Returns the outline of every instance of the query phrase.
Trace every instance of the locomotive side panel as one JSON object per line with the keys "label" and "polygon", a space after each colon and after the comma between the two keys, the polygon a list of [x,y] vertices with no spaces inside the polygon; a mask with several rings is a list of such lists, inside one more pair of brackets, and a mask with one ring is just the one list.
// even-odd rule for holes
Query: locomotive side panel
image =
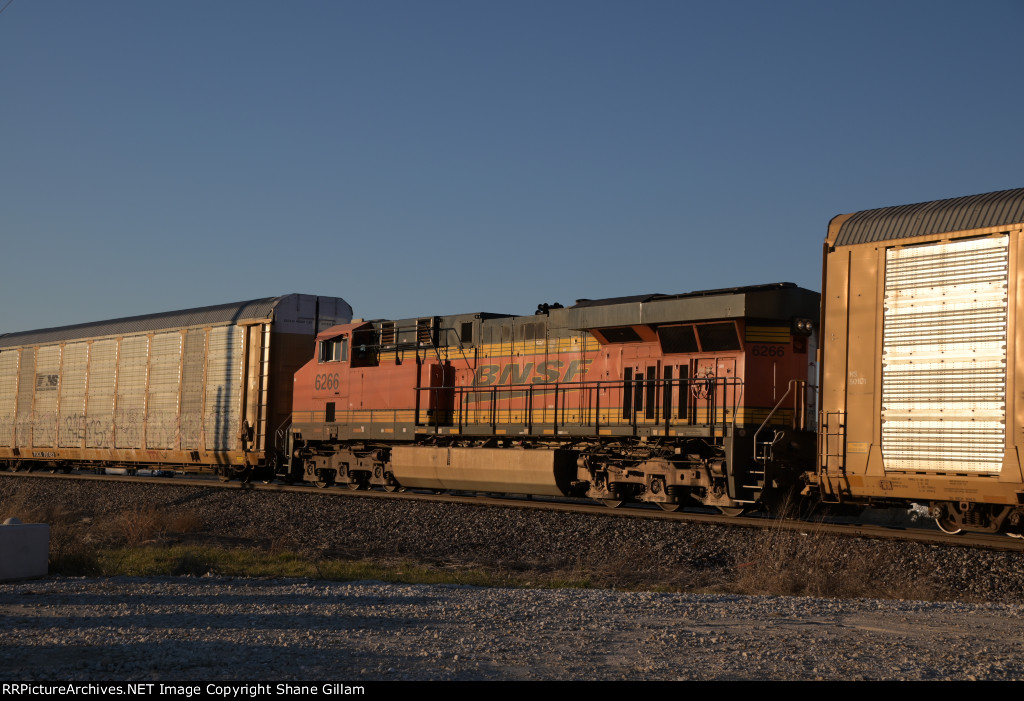
{"label": "locomotive side panel", "polygon": [[364,321],[328,328],[316,338],[316,354],[294,374],[293,431],[306,440],[333,441],[350,439],[395,438],[412,439],[412,429],[420,412],[425,419],[431,411],[428,402],[419,407],[416,388],[426,378],[429,383],[430,370],[424,368],[425,356],[415,345],[402,350],[381,352],[372,324]]}

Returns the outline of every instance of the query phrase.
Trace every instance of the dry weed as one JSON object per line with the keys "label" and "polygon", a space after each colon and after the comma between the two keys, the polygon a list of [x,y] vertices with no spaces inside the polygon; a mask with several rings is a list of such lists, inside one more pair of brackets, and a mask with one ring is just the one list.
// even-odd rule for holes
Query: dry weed
{"label": "dry weed", "polygon": [[826,534],[810,523],[806,529],[796,530],[769,528],[752,535],[747,547],[737,554],[735,577],[727,588],[736,593],[763,595],[790,595],[845,598],[859,597],[932,599],[938,596],[938,587],[926,577],[910,580],[893,580],[891,573],[892,564],[884,548],[874,548],[875,544]]}
{"label": "dry weed", "polygon": [[153,542],[167,540],[174,536],[199,531],[203,526],[202,519],[192,512],[180,512],[170,513],[160,507],[144,506],[129,509],[98,519],[94,526],[98,541],[111,546],[135,546]]}

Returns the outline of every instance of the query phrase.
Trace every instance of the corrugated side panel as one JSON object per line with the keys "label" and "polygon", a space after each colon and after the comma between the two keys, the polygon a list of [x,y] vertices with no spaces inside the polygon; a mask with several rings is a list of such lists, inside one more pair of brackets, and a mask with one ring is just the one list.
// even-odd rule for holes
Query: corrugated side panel
{"label": "corrugated side panel", "polygon": [[146,441],[147,447],[157,449],[174,449],[177,429],[179,387],[182,341],[180,332],[158,334],[153,337],[150,362],[149,391],[147,404]]}
{"label": "corrugated side panel", "polygon": [[18,350],[0,352],[0,446],[13,447],[14,431],[14,426],[17,402],[17,390],[19,359],[19,354]]}
{"label": "corrugated side panel", "polygon": [[147,377],[147,358],[149,350],[149,338],[145,336],[131,336],[122,338],[118,362],[118,375],[115,417],[115,448],[143,448],[143,419],[145,415],[145,401]]}
{"label": "corrugated side panel", "polygon": [[882,388],[882,450],[887,470],[998,473],[1002,466],[1005,443],[1008,237],[1004,236],[887,250],[886,261]]}
{"label": "corrugated side panel", "polygon": [[78,447],[82,445],[82,433],[84,429],[86,380],[88,365],[88,344],[84,342],[67,344],[64,348],[64,356],[61,375],[60,396],[60,408],[58,428],[58,439],[60,447]]}
{"label": "corrugated side panel", "polygon": [[260,368],[258,421],[256,421],[254,446],[255,450],[264,450],[266,446],[267,417],[269,409],[270,365],[271,333],[269,324],[264,324],[261,328]]}
{"label": "corrugated side panel", "polygon": [[116,338],[92,342],[90,351],[89,372],[87,395],[87,416],[85,425],[86,447],[91,448],[107,448],[111,446],[111,435],[113,423],[113,407],[116,373],[117,343]]}
{"label": "corrugated side panel", "polygon": [[211,328],[208,342],[205,411],[206,450],[228,450],[235,447],[240,416],[240,401],[242,382],[242,354],[244,329],[234,326]]}
{"label": "corrugated side panel", "polygon": [[16,412],[15,435],[15,445],[21,447],[28,447],[31,443],[32,413],[32,402],[34,394],[35,382],[34,374],[35,366],[35,348],[27,348],[22,351],[21,365],[19,369],[18,392]]}
{"label": "corrugated side panel", "polygon": [[36,362],[35,385],[35,400],[33,410],[33,446],[42,447],[55,447],[57,432],[57,415],[61,358],[61,346],[46,346],[38,349]]}
{"label": "corrugated side panel", "polygon": [[203,388],[205,364],[206,331],[202,329],[189,330],[185,338],[182,375],[181,412],[180,418],[181,450],[195,450],[201,447],[200,442],[203,413]]}

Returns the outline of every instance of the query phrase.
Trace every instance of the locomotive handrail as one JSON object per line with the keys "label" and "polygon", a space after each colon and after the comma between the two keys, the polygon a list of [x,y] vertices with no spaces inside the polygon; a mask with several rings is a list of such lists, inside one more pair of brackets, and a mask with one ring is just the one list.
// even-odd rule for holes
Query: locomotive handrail
{"label": "locomotive handrail", "polygon": [[[629,427],[635,435],[641,428],[660,426],[667,432],[676,425],[706,425],[712,438],[720,431],[724,434],[730,425],[735,428],[744,382],[739,378],[729,377],[686,378],[621,381],[589,380],[576,382],[528,383],[489,386],[469,385],[419,386],[413,389],[418,392],[430,392],[433,399],[432,423],[437,434],[441,425],[456,426],[461,434],[469,426],[488,426],[494,435],[501,423],[520,423],[531,435],[538,424],[550,425],[556,435],[570,426],[597,428]],[[601,391],[621,391],[623,395],[623,415],[619,421],[612,416],[602,417]],[[705,390],[704,422],[698,421],[690,391],[698,382],[703,386],[710,383],[710,391]],[[647,400],[646,407],[637,405],[633,388],[638,385],[662,400]],[[672,405],[665,403],[665,391],[674,387],[680,402],[673,417]],[[537,407],[538,397],[550,397],[552,401],[545,407]],[[578,407],[570,406],[573,393],[578,393]],[[731,402],[723,406],[722,400],[730,400],[727,390],[732,390]],[[499,404],[509,400],[509,407],[503,410]],[[517,407],[512,404],[517,397],[523,401]],[[421,423],[418,409],[416,423]],[[447,402],[440,401],[447,394]]]}
{"label": "locomotive handrail", "polygon": [[[756,462],[759,458],[758,453],[758,437],[760,433],[767,425],[773,416],[786,399],[794,390],[797,385],[804,385],[804,391],[806,391],[807,384],[804,380],[791,379],[788,384],[786,392],[782,396],[775,405],[755,432],[753,438],[753,457]],[[794,415],[794,423],[796,418]]]}

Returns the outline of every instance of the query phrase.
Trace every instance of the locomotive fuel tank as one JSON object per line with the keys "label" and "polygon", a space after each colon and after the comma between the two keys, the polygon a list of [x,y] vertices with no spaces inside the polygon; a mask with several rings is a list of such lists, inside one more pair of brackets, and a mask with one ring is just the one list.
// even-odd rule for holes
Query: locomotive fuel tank
{"label": "locomotive fuel tank", "polygon": [[391,449],[392,470],[396,480],[405,487],[444,490],[454,490],[560,496],[572,494],[571,483],[575,480],[577,468],[577,454],[574,450],[557,449],[553,450],[408,446],[396,446]]}

